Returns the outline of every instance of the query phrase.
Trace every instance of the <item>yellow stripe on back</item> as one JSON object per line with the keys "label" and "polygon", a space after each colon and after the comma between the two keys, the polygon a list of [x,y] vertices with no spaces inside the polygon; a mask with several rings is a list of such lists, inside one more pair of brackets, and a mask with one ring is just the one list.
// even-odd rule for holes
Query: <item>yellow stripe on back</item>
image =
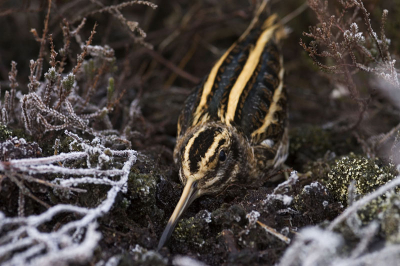
{"label": "yellow stripe on back", "polygon": [[201,111],[206,108],[208,96],[210,95],[212,88],[214,85],[216,76],[220,67],[226,58],[229,54],[231,50],[235,47],[236,43],[234,43],[224,54],[218,61],[214,66],[211,71],[206,82],[203,87],[202,94],[200,102],[197,107],[195,113],[194,111],[194,116],[192,125],[196,125],[198,123],[199,119],[203,112]]}
{"label": "yellow stripe on back", "polygon": [[253,74],[259,62],[261,55],[264,50],[265,46],[268,42],[273,36],[274,32],[279,25],[269,26],[274,20],[274,16],[271,16],[263,25],[267,25],[267,29],[263,31],[257,41],[255,47],[251,51],[242,71],[237,79],[230,92],[229,97],[227,111],[224,118],[221,118],[223,122],[229,125],[234,119],[239,99],[246,85]]}
{"label": "yellow stripe on back", "polygon": [[[281,97],[283,88],[283,84],[284,68],[282,67],[279,72],[279,78],[280,82],[278,86],[275,90],[273,97],[273,100],[270,107],[267,115],[265,116],[264,121],[262,126],[256,130],[251,134],[252,139],[257,139],[257,135],[260,135],[265,132],[265,131],[270,124],[274,122],[274,113],[280,110],[281,110],[281,108],[278,104],[278,102]],[[283,64],[283,60],[281,56],[280,61],[281,61],[281,65]]]}
{"label": "yellow stripe on back", "polygon": [[[267,1],[263,1],[260,7],[257,11],[256,15],[249,26],[246,30],[241,36],[238,41],[233,44],[223,55],[217,62],[212,69],[203,87],[200,101],[193,115],[193,120],[192,125],[198,124],[201,116],[202,116],[204,111],[207,107],[208,103],[207,101],[210,94],[215,83],[216,78],[219,70],[221,66],[227,57],[237,44],[239,42],[246,38],[246,37],[250,32],[258,21],[259,16],[264,9]],[[272,33],[276,29],[277,25],[271,27],[277,19],[277,15],[273,14],[263,23],[262,28],[267,30],[263,32],[262,36],[269,38]],[[251,57],[252,60],[259,60],[256,55],[260,55],[263,49],[261,46],[265,45],[268,40],[267,40],[262,44],[257,43],[254,51],[258,54]],[[242,73],[247,71],[249,76],[247,79],[248,80],[255,68],[257,64],[254,65],[253,71],[248,66],[248,70],[244,69]],[[260,53],[258,53],[258,49],[262,49]],[[268,36],[263,36],[267,33]],[[259,40],[263,37],[260,37],[259,39]],[[249,62],[250,56],[248,60]]]}

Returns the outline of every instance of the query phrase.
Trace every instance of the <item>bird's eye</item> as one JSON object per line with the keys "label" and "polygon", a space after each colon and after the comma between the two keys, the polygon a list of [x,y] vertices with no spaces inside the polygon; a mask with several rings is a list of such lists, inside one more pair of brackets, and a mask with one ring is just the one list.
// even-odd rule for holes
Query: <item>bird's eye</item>
{"label": "bird's eye", "polygon": [[225,161],[226,159],[226,154],[224,150],[221,150],[219,156],[219,160],[221,161]]}

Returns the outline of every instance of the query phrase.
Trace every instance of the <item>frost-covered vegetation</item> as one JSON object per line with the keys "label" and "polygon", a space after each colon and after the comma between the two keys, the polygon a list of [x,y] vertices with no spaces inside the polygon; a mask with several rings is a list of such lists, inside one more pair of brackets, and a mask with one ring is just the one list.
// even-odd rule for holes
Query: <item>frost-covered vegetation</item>
{"label": "frost-covered vegetation", "polygon": [[279,13],[290,33],[282,44],[290,109],[290,153],[286,167],[278,177],[257,188],[231,187],[219,195],[203,197],[194,202],[179,222],[168,244],[159,251],[155,250],[161,233],[180,196],[182,188],[172,158],[175,141],[177,117],[189,92],[211,68],[213,64],[246,28],[257,6],[257,1],[108,1],[43,1],[8,1],[0,3],[0,22],[3,27],[0,42],[0,265],[7,265],[264,265],[397,265],[400,260],[400,130],[400,91],[397,60],[400,44],[400,20],[396,15],[400,10],[396,1],[344,0],[327,1],[323,0],[270,1],[271,11]]}
{"label": "frost-covered vegetation", "polygon": [[[136,151],[130,150],[117,151],[106,148],[101,144],[101,140],[96,138],[89,144],[74,134],[67,131],[64,133],[74,139],[70,146],[70,152],[47,157],[9,160],[1,166],[0,170],[8,178],[19,187],[20,194],[18,201],[18,217],[7,217],[1,212],[0,230],[4,233],[0,239],[1,246],[0,256],[5,258],[4,265],[23,265],[27,264],[42,265],[66,264],[70,262],[87,262],[91,257],[102,235],[96,231],[97,225],[96,220],[110,211],[119,192],[127,193],[127,183],[131,168],[136,161]],[[73,188],[83,184],[107,185],[108,189],[104,194],[105,198],[97,200],[98,204],[90,208],[61,203],[51,206],[34,196],[24,184],[24,182],[36,182],[51,188],[53,195],[69,199],[71,193],[88,193],[87,189],[81,189]],[[65,213],[73,213],[77,216],[71,221],[50,232],[39,230],[44,224],[50,222],[58,215]],[[31,215],[25,216],[25,197],[29,197],[43,205],[47,210],[37,215]],[[59,175],[65,178],[55,178],[50,182],[34,176]],[[102,166],[106,162],[115,166],[101,171]],[[76,163],[86,163],[87,167],[83,168],[76,167]],[[117,164],[121,165],[121,169],[116,168]]]}

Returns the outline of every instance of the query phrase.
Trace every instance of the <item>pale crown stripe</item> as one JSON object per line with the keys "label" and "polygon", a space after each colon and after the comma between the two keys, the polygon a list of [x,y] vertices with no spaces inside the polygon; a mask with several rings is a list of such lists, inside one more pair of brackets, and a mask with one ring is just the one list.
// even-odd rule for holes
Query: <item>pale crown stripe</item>
{"label": "pale crown stripe", "polygon": [[189,153],[192,146],[195,140],[199,135],[202,132],[206,130],[206,128],[201,128],[203,129],[198,130],[188,142],[186,146],[185,145],[184,159],[182,163],[183,168],[185,177],[188,178],[190,175],[190,166]]}

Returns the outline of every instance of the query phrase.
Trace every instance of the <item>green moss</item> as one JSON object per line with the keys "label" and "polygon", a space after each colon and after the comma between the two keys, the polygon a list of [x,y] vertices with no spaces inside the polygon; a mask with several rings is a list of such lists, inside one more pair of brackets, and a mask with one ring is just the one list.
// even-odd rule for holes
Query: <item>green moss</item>
{"label": "green moss", "polygon": [[132,194],[137,195],[144,201],[147,202],[153,202],[156,186],[156,176],[152,173],[154,172],[147,173],[149,174],[140,173],[138,169],[134,168],[131,172],[129,176],[128,183],[129,190]]}
{"label": "green moss", "polygon": [[383,210],[384,209],[383,204],[385,199],[383,197],[379,197],[371,201],[364,207],[360,209],[357,213],[358,216],[361,221],[365,224],[366,224],[373,220],[377,218]]}
{"label": "green moss", "polygon": [[201,232],[203,228],[204,227],[202,222],[198,219],[194,217],[191,217],[187,219],[181,219],[178,224],[173,234],[173,236],[177,239],[182,242],[189,243],[189,242],[201,247],[205,242],[203,238],[203,234]]}
{"label": "green moss", "polygon": [[12,136],[12,131],[7,128],[8,127],[2,124],[0,124],[0,141],[4,141],[10,137]]}
{"label": "green moss", "polygon": [[352,154],[342,157],[341,159],[337,160],[331,171],[328,174],[328,178],[326,186],[336,198],[345,205],[347,205],[348,197],[348,188],[353,179],[355,182],[356,198],[358,198],[373,191],[382,185],[393,179],[395,176],[393,167],[381,165],[378,159],[371,159],[358,155]]}
{"label": "green moss", "polygon": [[312,179],[313,180],[326,180],[328,174],[331,170],[335,162],[334,157],[335,159],[335,154],[333,153],[327,153],[324,157],[314,161],[307,162],[304,166],[304,173],[307,173]]}
{"label": "green moss", "polygon": [[[339,159],[328,174],[328,178],[326,186],[334,196],[338,200],[344,205],[346,206],[348,202],[348,188],[351,182],[354,180],[355,188],[354,194],[356,200],[373,191],[395,178],[395,170],[392,165],[384,165],[377,159],[372,159],[364,157],[360,155],[350,154]],[[365,224],[378,217],[385,209],[385,196],[381,196],[371,201],[364,207],[358,211],[358,218]]]}
{"label": "green moss", "polygon": [[148,215],[152,218],[155,217],[159,218],[163,215],[163,211],[159,209],[156,205],[156,196],[157,174],[152,171],[148,173],[141,173],[139,169],[135,168],[132,168],[128,180],[128,190],[127,199],[136,203],[128,208],[135,212],[129,213],[128,214],[136,217],[135,220],[138,220],[138,217],[143,217],[143,215]]}

